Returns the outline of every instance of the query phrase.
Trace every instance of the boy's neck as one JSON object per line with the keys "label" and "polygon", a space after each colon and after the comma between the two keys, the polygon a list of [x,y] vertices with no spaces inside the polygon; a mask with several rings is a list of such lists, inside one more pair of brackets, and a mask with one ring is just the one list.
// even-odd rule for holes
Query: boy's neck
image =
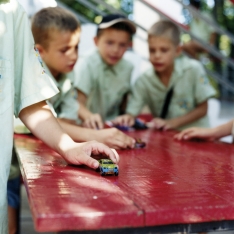
{"label": "boy's neck", "polygon": [[61,73],[56,70],[52,69],[53,68],[48,67],[55,80],[57,80],[58,81],[61,74]]}
{"label": "boy's neck", "polygon": [[169,68],[162,72],[157,72],[156,70],[156,73],[159,78],[163,84],[167,87],[169,84],[174,68],[174,64],[171,64],[173,65],[169,67]]}

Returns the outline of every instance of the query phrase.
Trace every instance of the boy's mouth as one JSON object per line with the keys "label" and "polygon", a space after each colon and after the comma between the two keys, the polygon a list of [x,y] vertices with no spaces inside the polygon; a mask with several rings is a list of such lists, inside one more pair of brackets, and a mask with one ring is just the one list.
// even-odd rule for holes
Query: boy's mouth
{"label": "boy's mouth", "polygon": [[68,65],[69,68],[72,69],[74,68],[75,64],[76,63]]}
{"label": "boy's mouth", "polygon": [[153,63],[153,65],[155,68],[159,68],[164,66],[164,64],[162,63]]}
{"label": "boy's mouth", "polygon": [[115,57],[111,56],[109,58],[110,60],[115,62],[119,60],[119,57]]}

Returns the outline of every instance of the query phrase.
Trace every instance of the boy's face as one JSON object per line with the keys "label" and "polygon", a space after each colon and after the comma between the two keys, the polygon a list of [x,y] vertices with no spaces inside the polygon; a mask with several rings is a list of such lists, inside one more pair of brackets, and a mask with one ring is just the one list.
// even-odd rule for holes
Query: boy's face
{"label": "boy's face", "polygon": [[148,40],[149,48],[150,61],[152,64],[156,72],[161,73],[166,71],[174,66],[174,61],[176,57],[180,54],[181,49],[179,46],[175,46],[168,38],[164,37],[150,36]]}
{"label": "boy's face", "polygon": [[104,30],[103,31],[99,37],[94,37],[94,41],[99,50],[101,56],[104,61],[109,65],[113,65],[117,64],[124,54],[125,52],[128,48],[130,44],[130,37],[129,33],[124,31],[111,28],[108,28]]}
{"label": "boy's face", "polygon": [[43,60],[50,70],[52,74],[55,78],[61,73],[67,73],[73,70],[75,64],[78,58],[78,45],[80,38],[80,31],[79,29],[74,32],[64,31],[53,31],[50,36],[50,40],[49,44],[47,48],[45,48],[41,45],[36,45],[38,49]]}

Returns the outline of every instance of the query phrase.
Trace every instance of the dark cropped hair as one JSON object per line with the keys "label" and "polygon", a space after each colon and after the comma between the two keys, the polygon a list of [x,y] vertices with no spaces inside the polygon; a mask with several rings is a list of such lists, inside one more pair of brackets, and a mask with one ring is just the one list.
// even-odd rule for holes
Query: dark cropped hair
{"label": "dark cropped hair", "polygon": [[166,37],[176,46],[178,46],[180,43],[180,31],[178,27],[173,23],[171,21],[165,20],[161,20],[159,21],[153,25],[151,27],[148,31],[148,37],[152,36],[156,36],[160,37],[161,36]]}
{"label": "dark cropped hair", "polygon": [[76,16],[69,11],[59,7],[49,7],[41,10],[37,13],[35,15],[32,20],[32,32],[34,37],[35,43],[42,44],[45,48],[48,47],[50,36],[53,32],[54,31],[65,31],[74,32],[79,29],[80,29],[80,23]]}
{"label": "dark cropped hair", "polygon": [[123,22],[118,22],[120,23],[117,23],[107,28],[102,29],[98,28],[97,31],[97,32],[96,36],[99,37],[102,33],[103,32],[107,29],[111,28],[114,29],[121,31],[124,31],[128,33],[130,38],[131,39],[134,34],[132,30],[127,24]]}

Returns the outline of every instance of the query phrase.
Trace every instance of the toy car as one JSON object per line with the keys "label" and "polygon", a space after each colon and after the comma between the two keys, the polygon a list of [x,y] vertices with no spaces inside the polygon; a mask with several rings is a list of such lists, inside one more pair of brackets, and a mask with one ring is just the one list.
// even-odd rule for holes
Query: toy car
{"label": "toy car", "polygon": [[112,160],[108,159],[102,159],[98,160],[99,162],[99,166],[100,174],[103,176],[109,174],[115,174],[113,175],[118,176],[119,172],[118,167],[116,164],[114,164]]}
{"label": "toy car", "polygon": [[144,148],[146,145],[146,143],[144,142],[139,138],[136,139],[135,148]]}

